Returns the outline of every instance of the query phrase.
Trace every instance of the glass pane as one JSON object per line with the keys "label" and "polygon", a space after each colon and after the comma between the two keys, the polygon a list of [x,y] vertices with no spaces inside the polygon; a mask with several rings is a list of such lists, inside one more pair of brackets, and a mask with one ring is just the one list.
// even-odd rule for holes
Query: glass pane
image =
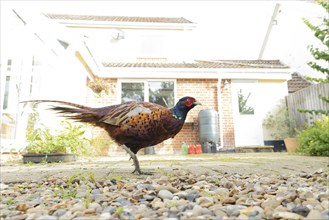
{"label": "glass pane", "polygon": [[121,96],[121,101],[122,103],[130,101],[144,101],[144,84],[143,82],[139,82],[137,83],[122,83]]}
{"label": "glass pane", "polygon": [[238,99],[239,109],[239,113],[242,115],[247,115],[245,114],[252,115],[254,114],[254,105],[252,101],[252,98],[253,96],[251,92],[247,90],[240,89],[238,93]]}
{"label": "glass pane", "polygon": [[9,90],[11,78],[10,76],[6,76],[5,90],[4,93],[3,106],[3,110],[6,110],[8,108],[9,94]]}
{"label": "glass pane", "polygon": [[174,82],[172,81],[152,81],[150,82],[149,83],[149,101],[155,103],[159,104],[166,107],[173,107],[175,103],[174,102]]}

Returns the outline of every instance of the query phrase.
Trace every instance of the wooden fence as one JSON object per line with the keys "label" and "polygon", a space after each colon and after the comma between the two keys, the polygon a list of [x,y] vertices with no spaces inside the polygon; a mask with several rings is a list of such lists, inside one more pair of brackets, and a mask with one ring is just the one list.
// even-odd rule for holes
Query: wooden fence
{"label": "wooden fence", "polygon": [[316,119],[320,119],[321,115],[312,114],[299,112],[298,109],[317,110],[325,110],[329,111],[329,104],[323,101],[319,98],[319,94],[326,97],[329,97],[329,84],[316,84],[288,95],[286,99],[289,113],[289,116],[296,121],[297,128],[301,129],[307,124],[311,125]]}

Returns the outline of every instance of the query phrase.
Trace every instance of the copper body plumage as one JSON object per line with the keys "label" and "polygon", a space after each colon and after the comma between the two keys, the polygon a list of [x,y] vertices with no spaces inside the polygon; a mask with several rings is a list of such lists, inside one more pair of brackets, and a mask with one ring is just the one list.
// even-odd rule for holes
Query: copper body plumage
{"label": "copper body plumage", "polygon": [[148,102],[137,102],[133,101],[121,104],[108,106],[99,108],[93,108],[68,102],[48,100],[34,100],[28,102],[49,102],[61,104],[50,108],[63,116],[76,121],[87,123],[100,127],[106,130],[109,135],[113,140],[124,148],[134,161],[135,169],[133,173],[142,174],[136,154],[140,149],[158,144],[169,138],[173,138],[182,128],[188,112],[194,107],[200,103],[193,97],[182,97],[173,108],[167,108],[157,104]]}

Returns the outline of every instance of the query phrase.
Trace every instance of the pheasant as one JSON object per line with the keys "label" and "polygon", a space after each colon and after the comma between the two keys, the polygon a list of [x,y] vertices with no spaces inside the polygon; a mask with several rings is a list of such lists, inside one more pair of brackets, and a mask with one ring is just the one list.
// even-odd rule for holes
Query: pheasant
{"label": "pheasant", "polygon": [[167,108],[157,104],[148,102],[140,102],[132,101],[120,104],[97,108],[94,108],[68,102],[51,100],[40,100],[26,101],[29,102],[35,102],[39,103],[44,102],[58,103],[62,105],[52,106],[50,109],[55,111],[66,118],[81,122],[88,123],[106,130],[109,135],[117,144],[121,145],[130,156],[133,161],[135,168],[133,173],[142,174],[148,174],[141,171],[138,159],[136,155],[139,150],[146,147],[155,145],[160,143],[167,139],[172,138],[182,129],[185,120],[189,111],[197,105],[201,105],[202,104],[192,97],[182,97],[173,108]]}

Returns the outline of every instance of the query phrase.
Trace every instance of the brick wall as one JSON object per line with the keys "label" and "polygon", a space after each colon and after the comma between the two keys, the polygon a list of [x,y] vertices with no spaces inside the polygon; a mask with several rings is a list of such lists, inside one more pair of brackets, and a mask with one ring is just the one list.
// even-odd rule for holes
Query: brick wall
{"label": "brick wall", "polygon": [[198,129],[198,114],[200,110],[207,109],[212,109],[218,112],[218,106],[217,102],[218,98],[217,93],[217,79],[177,79],[177,99],[186,96],[191,96],[195,98],[202,103],[202,106],[197,106],[190,111],[188,115],[188,121],[193,121],[193,123],[186,123],[180,132],[175,137],[172,142],[172,146],[167,146],[172,148],[174,153],[181,153],[181,148],[182,142],[186,142],[188,144],[199,144]]}
{"label": "brick wall", "polygon": [[[218,79],[177,79],[177,98],[180,98],[184,96],[192,96],[202,103],[202,106],[197,106],[189,112],[187,122],[179,133],[175,137],[157,145],[155,149],[156,153],[161,154],[180,154],[182,142],[186,142],[188,144],[199,144],[198,131],[198,114],[200,110],[207,109],[212,109],[218,112]],[[234,130],[233,125],[232,102],[230,83],[228,80],[229,83],[224,90],[223,86],[221,86],[222,100],[223,105],[222,108],[224,147],[230,147],[234,146]],[[111,85],[112,85],[108,96],[98,97],[91,92],[88,96],[87,102],[92,106],[104,106],[116,103],[117,99],[117,91],[116,87],[117,83],[117,79],[107,79]],[[112,147],[109,154],[124,153],[121,147]],[[142,149],[140,153],[144,152]]]}

